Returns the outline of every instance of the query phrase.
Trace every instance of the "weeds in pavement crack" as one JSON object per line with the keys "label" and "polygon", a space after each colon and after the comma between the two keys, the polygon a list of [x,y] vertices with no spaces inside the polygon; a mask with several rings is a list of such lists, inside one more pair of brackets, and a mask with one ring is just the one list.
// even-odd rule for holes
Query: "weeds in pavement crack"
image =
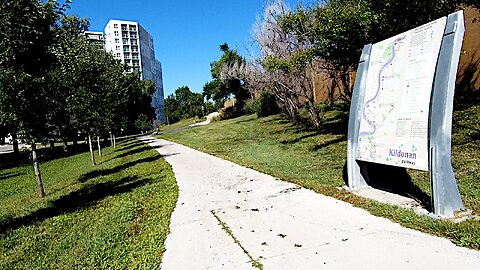
{"label": "weeds in pavement crack", "polygon": [[220,218],[215,212],[214,210],[211,210],[212,215],[216,218],[222,228],[234,241],[243,251],[249,258],[252,264],[252,266],[258,269],[263,270],[263,266],[259,261],[254,259],[249,253],[242,245],[238,239],[234,236],[232,231],[231,230],[227,225],[227,224],[223,222]]}

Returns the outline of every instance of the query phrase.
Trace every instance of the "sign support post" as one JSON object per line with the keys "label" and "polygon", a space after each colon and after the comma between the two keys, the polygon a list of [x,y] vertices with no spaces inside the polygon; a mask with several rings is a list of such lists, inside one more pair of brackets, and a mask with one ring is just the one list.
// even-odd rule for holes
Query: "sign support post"
{"label": "sign support post", "polygon": [[370,44],[364,46],[360,60],[351,101],[349,116],[348,129],[347,163],[348,185],[349,189],[354,189],[367,186],[368,178],[366,168],[363,164],[356,160],[356,154],[357,156],[360,123],[363,107],[368,70],[372,45]]}
{"label": "sign support post", "polygon": [[[463,10],[447,16],[446,22],[437,59],[433,81],[433,86],[430,98],[428,121],[428,168],[430,175],[432,198],[432,205],[434,214],[445,217],[453,217],[457,211],[463,210],[464,208],[451,163],[451,143],[453,100],[456,76],[463,37],[465,32]],[[359,151],[360,127],[365,108],[365,101],[367,81],[372,52],[372,44],[368,44],[363,49],[358,68],[350,109],[348,135],[347,164],[348,188],[356,189],[368,186],[369,181],[366,161],[358,160]],[[392,155],[412,157],[416,158],[416,154],[397,152],[390,150]],[[370,123],[376,132],[377,123]],[[395,56],[395,47],[393,47],[393,56]]]}
{"label": "sign support post", "polygon": [[448,16],[437,65],[432,92],[429,122],[429,167],[431,183],[432,197],[432,204],[434,213],[438,215],[450,217],[454,216],[455,212],[463,209],[463,205],[456,181],[451,163],[451,143],[453,100],[456,76],[463,38],[465,30],[463,12],[457,12]]}

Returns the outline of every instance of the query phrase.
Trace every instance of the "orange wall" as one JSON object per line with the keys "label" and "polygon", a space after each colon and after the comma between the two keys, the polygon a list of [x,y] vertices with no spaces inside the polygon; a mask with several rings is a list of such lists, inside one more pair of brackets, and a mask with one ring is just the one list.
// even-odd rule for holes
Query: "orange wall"
{"label": "orange wall", "polygon": [[[464,10],[465,18],[465,26],[466,30],[462,48],[462,54],[460,58],[459,69],[457,75],[457,90],[476,90],[480,88],[480,13],[472,8],[467,8]],[[317,71],[314,75],[314,94],[317,102],[327,101],[328,95],[328,89],[330,89],[332,84],[332,80],[328,78],[325,73]],[[338,87],[335,92],[335,98],[339,97]],[[472,21],[475,17],[479,18],[477,22]]]}
{"label": "orange wall", "polygon": [[480,88],[480,80],[479,76],[480,68],[480,21],[473,22],[474,17],[480,17],[480,13],[472,8],[468,8],[464,10],[465,18],[465,26],[466,30],[462,50],[462,54],[460,58],[459,69],[457,75],[457,90],[475,90]]}

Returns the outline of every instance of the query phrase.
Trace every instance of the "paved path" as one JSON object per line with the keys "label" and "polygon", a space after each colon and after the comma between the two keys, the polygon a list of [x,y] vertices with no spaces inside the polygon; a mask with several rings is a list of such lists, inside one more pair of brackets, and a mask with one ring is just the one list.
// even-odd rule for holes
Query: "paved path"
{"label": "paved path", "polygon": [[168,133],[169,133],[181,131],[194,128],[195,127],[207,125],[211,123],[214,117],[221,115],[217,112],[212,112],[214,113],[211,113],[206,116],[206,120],[198,123],[196,123],[182,127],[177,128],[168,130],[161,131],[161,133],[159,134]]}
{"label": "paved path", "polygon": [[189,127],[193,127],[207,125],[211,123],[214,117],[216,117],[220,115],[220,113],[216,112],[212,112],[206,116],[206,120],[202,122],[197,123],[189,125]]}
{"label": "paved path", "polygon": [[143,136],[144,141],[157,149],[172,166],[180,189],[177,205],[173,213],[161,269],[165,270],[192,269],[253,269],[251,258],[262,264],[264,269],[460,269],[480,269],[480,252],[458,247],[447,240],[408,229],[345,203],[276,179],[264,174],[174,143]]}

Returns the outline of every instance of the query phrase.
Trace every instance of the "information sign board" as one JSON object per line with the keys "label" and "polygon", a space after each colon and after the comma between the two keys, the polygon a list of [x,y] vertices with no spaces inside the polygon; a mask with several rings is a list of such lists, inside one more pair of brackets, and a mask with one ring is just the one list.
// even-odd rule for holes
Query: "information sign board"
{"label": "information sign board", "polygon": [[429,171],[428,160],[429,155],[428,146],[428,123],[430,102],[435,71],[446,22],[445,17],[372,45],[366,81],[365,94],[359,130],[357,159],[359,160],[422,170]]}

